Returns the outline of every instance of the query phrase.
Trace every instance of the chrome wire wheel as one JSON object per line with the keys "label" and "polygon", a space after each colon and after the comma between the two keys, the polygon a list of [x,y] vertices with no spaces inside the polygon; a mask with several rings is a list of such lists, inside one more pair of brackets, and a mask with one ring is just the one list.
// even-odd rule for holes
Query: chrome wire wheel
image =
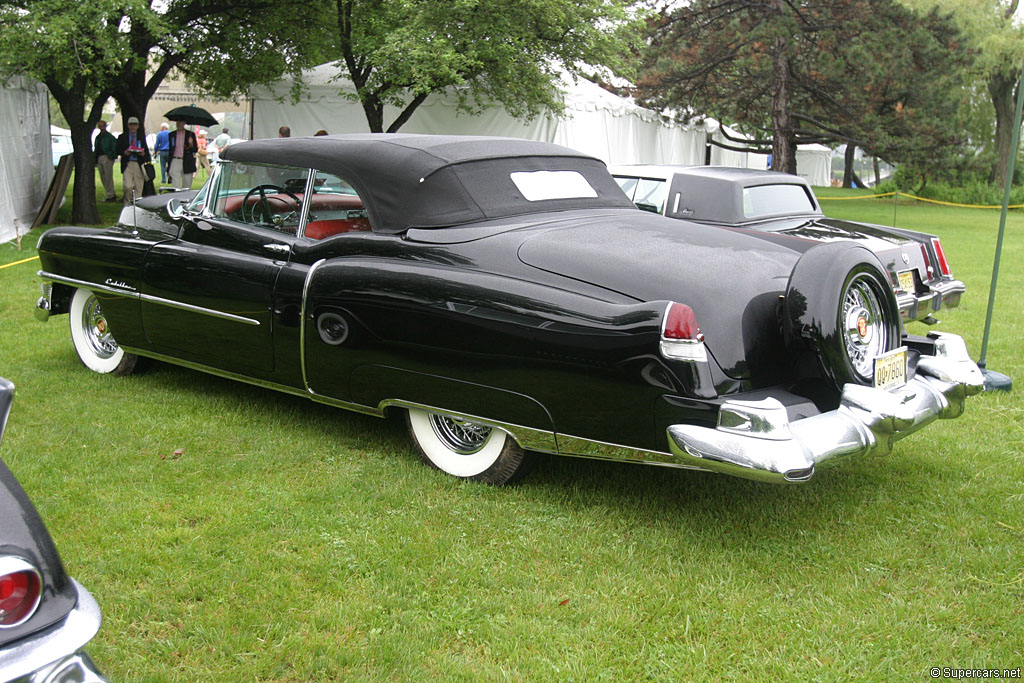
{"label": "chrome wire wheel", "polygon": [[77,288],[71,300],[69,320],[71,337],[78,357],[86,367],[98,373],[105,374],[125,375],[134,372],[139,366],[139,357],[133,354],[125,353],[112,334],[109,322],[103,311],[99,298],[91,291]]}
{"label": "chrome wire wheel", "polygon": [[94,296],[90,296],[83,308],[82,313],[81,325],[87,342],[96,356],[102,359],[109,359],[117,353],[119,346],[111,334],[110,330],[98,299]]}
{"label": "chrome wire wheel", "polygon": [[840,320],[842,327],[842,335],[846,354],[854,371],[864,382],[872,381],[874,359],[892,348],[892,342],[885,318],[885,309],[876,287],[875,280],[862,272],[850,280],[844,293],[841,305]]}
{"label": "chrome wire wheel", "polygon": [[523,472],[528,461],[527,454],[506,431],[483,423],[428,410],[410,407],[406,412],[406,419],[410,434],[423,460],[431,466],[456,477],[497,485],[508,484]]}
{"label": "chrome wire wheel", "polygon": [[484,448],[494,429],[479,423],[431,413],[430,418],[431,426],[436,435],[449,449],[458,454],[465,455],[472,455]]}

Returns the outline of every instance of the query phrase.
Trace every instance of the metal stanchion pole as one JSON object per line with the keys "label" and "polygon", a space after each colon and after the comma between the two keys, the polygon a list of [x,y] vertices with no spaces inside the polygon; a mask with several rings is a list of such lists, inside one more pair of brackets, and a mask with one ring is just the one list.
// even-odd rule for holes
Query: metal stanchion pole
{"label": "metal stanchion pole", "polygon": [[985,376],[985,391],[1000,390],[1008,391],[1012,389],[1012,380],[1004,374],[986,369],[986,356],[991,327],[1004,233],[1019,142],[1019,134],[1024,103],[1024,67],[1022,69],[1017,95],[1016,110],[1009,155],[1003,202],[996,246],[987,312],[980,357],[978,364]]}

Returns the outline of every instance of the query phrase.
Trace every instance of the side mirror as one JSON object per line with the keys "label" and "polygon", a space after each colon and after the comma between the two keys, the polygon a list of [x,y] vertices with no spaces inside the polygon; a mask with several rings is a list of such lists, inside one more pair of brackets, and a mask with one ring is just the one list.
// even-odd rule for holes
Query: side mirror
{"label": "side mirror", "polygon": [[169,200],[166,206],[166,209],[170,217],[174,219],[179,219],[185,215],[185,207],[179,198],[174,198]]}

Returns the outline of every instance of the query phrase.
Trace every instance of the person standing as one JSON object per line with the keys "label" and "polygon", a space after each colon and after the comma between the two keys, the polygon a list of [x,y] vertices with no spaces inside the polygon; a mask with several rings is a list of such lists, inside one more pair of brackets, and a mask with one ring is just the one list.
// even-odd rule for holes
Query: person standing
{"label": "person standing", "polygon": [[151,160],[149,148],[146,141],[144,132],[139,128],[139,119],[133,116],[128,119],[127,125],[128,130],[120,135],[117,140],[116,154],[121,158],[121,169],[123,177],[123,198],[125,204],[130,204],[137,198],[142,198],[147,177],[141,165]]}
{"label": "person standing", "polygon": [[168,180],[170,167],[169,146],[169,139],[170,135],[167,123],[161,123],[161,130],[157,135],[155,141],[155,150],[159,157],[161,172],[161,183],[166,184]]}
{"label": "person standing", "polygon": [[178,120],[176,124],[176,131],[169,136],[170,176],[171,183],[177,190],[190,189],[196,168],[196,153],[198,149],[197,141],[194,133],[185,129],[185,122]]}
{"label": "person standing", "polygon": [[284,125],[279,128],[279,137],[284,138],[290,137],[290,127]]}
{"label": "person standing", "polygon": [[228,128],[224,127],[222,130],[221,134],[216,137],[213,142],[213,157],[211,160],[213,164],[219,162],[220,153],[230,145],[231,140]]}
{"label": "person standing", "polygon": [[113,177],[113,163],[117,153],[117,140],[111,133],[106,130],[107,124],[102,118],[96,125],[99,131],[94,142],[94,148],[95,162],[99,170],[100,178],[106,194],[105,201],[110,202],[117,201]]}
{"label": "person standing", "polygon": [[208,156],[208,141],[206,131],[201,128],[197,134],[197,139],[198,147],[197,154],[198,166],[204,170],[204,178],[208,178],[211,172],[211,168]]}

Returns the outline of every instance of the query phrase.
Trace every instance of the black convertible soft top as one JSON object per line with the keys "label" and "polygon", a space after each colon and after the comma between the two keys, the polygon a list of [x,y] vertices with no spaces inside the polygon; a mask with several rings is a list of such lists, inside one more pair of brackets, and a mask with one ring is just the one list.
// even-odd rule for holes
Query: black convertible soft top
{"label": "black convertible soft top", "polygon": [[[396,233],[411,228],[430,228],[460,225],[478,221],[537,212],[595,208],[635,208],[609,174],[603,162],[559,145],[513,138],[398,134],[356,134],[293,138],[261,139],[237,144],[227,148],[221,156],[230,161],[255,162],[312,168],[334,174],[350,183],[362,198],[375,232]],[[593,189],[597,196],[528,200],[512,180],[511,173],[534,171],[577,171]]]}

